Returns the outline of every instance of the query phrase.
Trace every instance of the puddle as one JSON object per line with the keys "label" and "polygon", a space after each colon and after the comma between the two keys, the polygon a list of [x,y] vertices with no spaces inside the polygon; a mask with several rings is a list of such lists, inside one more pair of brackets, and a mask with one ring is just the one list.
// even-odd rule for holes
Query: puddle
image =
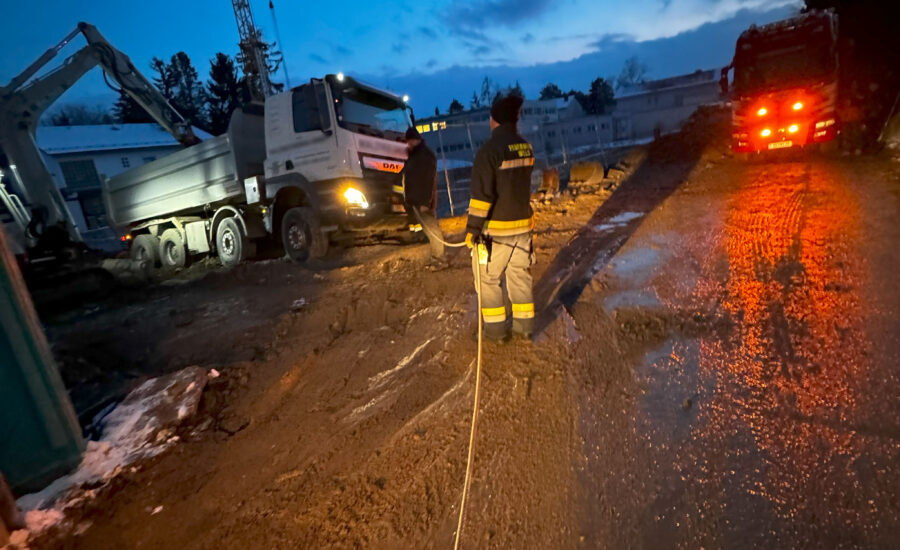
{"label": "puddle", "polygon": [[653,443],[666,445],[691,439],[691,429],[697,418],[702,390],[698,372],[699,358],[699,342],[695,340],[682,340],[673,338],[645,356],[643,364],[636,373],[645,390],[639,404],[636,422],[640,430],[646,432]]}
{"label": "puddle", "polygon": [[604,309],[610,312],[622,307],[635,307],[662,308],[663,305],[653,290],[627,290],[607,296],[603,300],[603,305]]}
{"label": "puddle", "polygon": [[610,268],[615,276],[627,280],[632,284],[638,286],[643,286],[650,280],[653,273],[653,269],[662,259],[663,254],[661,250],[652,248],[636,248],[617,255],[610,263]]}

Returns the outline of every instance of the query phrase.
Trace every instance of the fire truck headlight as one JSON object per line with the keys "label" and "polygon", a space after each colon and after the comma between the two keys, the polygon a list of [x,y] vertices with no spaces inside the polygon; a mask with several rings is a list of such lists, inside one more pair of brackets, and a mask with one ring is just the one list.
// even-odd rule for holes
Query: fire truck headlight
{"label": "fire truck headlight", "polygon": [[760,135],[763,137],[769,137],[771,134],[772,133],[770,129],[766,128],[767,129],[762,130]]}
{"label": "fire truck headlight", "polygon": [[762,107],[757,111],[757,115],[760,116],[765,116],[768,112],[767,108],[763,107]]}
{"label": "fire truck headlight", "polygon": [[344,192],[343,196],[349,206],[358,207],[364,209],[368,209],[369,204],[364,194],[354,187],[349,187]]}
{"label": "fire truck headlight", "polygon": [[794,133],[798,132],[799,128],[799,126],[795,124],[792,124],[788,129],[789,133]]}
{"label": "fire truck headlight", "polygon": [[793,110],[798,111],[803,109],[804,105],[803,103],[798,101],[792,105]]}

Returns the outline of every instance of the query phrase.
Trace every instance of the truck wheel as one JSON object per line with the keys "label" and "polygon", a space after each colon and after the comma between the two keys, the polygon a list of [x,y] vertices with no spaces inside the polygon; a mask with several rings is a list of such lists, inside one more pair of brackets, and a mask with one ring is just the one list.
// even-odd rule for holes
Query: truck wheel
{"label": "truck wheel", "polygon": [[145,261],[149,261],[152,267],[159,265],[159,239],[153,235],[147,234],[141,234],[134,238],[131,249],[131,259],[140,262]]}
{"label": "truck wheel", "polygon": [[180,232],[173,227],[164,231],[160,239],[159,251],[160,261],[164,268],[182,268],[187,266],[188,262],[188,255],[184,240]]}
{"label": "truck wheel", "polygon": [[287,255],[292,261],[300,263],[305,261],[311,257],[315,258],[324,256],[327,252],[329,243],[326,235],[321,232],[318,216],[314,209],[306,207],[297,207],[287,210],[282,219],[281,230],[282,244]]}
{"label": "truck wheel", "polygon": [[222,220],[219,224],[216,231],[216,249],[218,257],[222,265],[226,267],[231,267],[235,266],[241,262],[247,257],[248,251],[248,242],[237,221],[233,216]]}

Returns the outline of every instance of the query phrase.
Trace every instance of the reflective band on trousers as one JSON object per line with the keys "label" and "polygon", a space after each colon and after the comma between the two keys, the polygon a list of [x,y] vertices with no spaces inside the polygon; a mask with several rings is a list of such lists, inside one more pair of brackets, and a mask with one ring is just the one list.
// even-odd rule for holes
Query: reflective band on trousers
{"label": "reflective band on trousers", "polygon": [[528,303],[518,304],[512,303],[512,314],[513,318],[522,319],[529,319],[534,318],[535,314],[534,309],[534,303]]}
{"label": "reflective band on trousers", "polygon": [[506,319],[506,308],[503,306],[499,307],[493,308],[482,308],[482,313],[485,323],[493,323],[504,322]]}
{"label": "reflective band on trousers", "polygon": [[503,161],[500,167],[501,170],[534,166],[534,160],[533,156],[528,158],[524,158],[508,160]]}
{"label": "reflective band on trousers", "polygon": [[484,218],[488,216],[490,209],[492,205],[488,202],[475,199],[471,199],[469,205],[468,213],[473,216],[478,217]]}
{"label": "reflective band on trousers", "polygon": [[392,188],[393,192],[401,194],[404,194],[404,188],[403,186],[393,185]]}

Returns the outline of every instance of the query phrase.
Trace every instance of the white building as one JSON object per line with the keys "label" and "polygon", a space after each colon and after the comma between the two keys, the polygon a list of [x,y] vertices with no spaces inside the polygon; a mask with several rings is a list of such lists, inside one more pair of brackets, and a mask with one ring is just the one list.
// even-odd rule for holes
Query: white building
{"label": "white building", "polygon": [[[119,246],[114,232],[108,227],[102,197],[102,181],[134,167],[140,166],[181,149],[181,145],[159,125],[154,123],[131,124],[68,126],[39,126],[37,132],[37,142],[44,155],[45,161],[64,197],[83,237],[89,246],[108,250]],[[210,135],[196,128],[194,132],[201,139],[208,139]]]}
{"label": "white building", "polygon": [[[583,147],[596,146],[612,141],[613,120],[609,115],[587,115],[575,97],[571,96],[566,99],[526,100],[522,106],[518,128],[522,136],[534,146],[536,155],[540,158],[563,156],[569,151]],[[476,150],[490,137],[489,118],[489,108],[481,108],[454,114],[442,115],[417,120],[416,125],[429,147],[435,151],[439,158],[456,159],[471,161]]]}
{"label": "white building", "polygon": [[693,73],[647,82],[617,90],[615,116],[621,121],[616,130],[616,140],[645,138],[678,131],[686,120],[694,113],[699,106],[720,101],[721,93],[716,70],[698,70]]}

